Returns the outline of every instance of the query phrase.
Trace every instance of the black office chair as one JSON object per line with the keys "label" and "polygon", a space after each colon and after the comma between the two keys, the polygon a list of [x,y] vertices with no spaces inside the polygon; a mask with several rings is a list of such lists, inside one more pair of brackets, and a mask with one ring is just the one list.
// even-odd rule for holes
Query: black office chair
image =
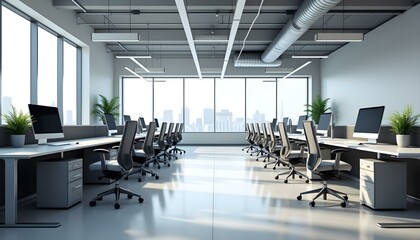
{"label": "black office chair", "polygon": [[137,128],[137,121],[127,121],[124,128],[122,138],[120,143],[118,147],[115,147],[118,149],[117,158],[116,160],[111,160],[105,159],[105,154],[110,152],[106,149],[95,149],[94,152],[100,153],[100,161],[93,163],[88,168],[93,171],[102,171],[105,177],[116,181],[114,188],[106,191],[99,194],[90,201],[90,206],[96,206],[96,201],[101,200],[105,196],[113,194],[115,195],[116,201],[114,205],[115,210],[120,208],[120,204],[118,203],[121,193],[127,194],[127,197],[131,199],[134,196],[138,197],[138,201],[141,203],[145,200],[138,194],[132,192],[119,186],[119,180],[128,173],[132,170],[134,165],[132,157],[133,151],[133,144]]}
{"label": "black office chair", "polygon": [[133,149],[133,161],[138,164],[133,167],[139,169],[135,171],[132,171],[127,175],[125,179],[127,180],[129,176],[134,174],[139,173],[138,183],[142,181],[141,177],[147,174],[149,174],[157,180],[159,177],[156,173],[151,170],[145,168],[146,163],[147,164],[155,158],[153,142],[154,137],[156,129],[156,123],[152,121],[149,125],[145,139],[142,141],[142,145],[140,149]]}
{"label": "black office chair", "polygon": [[186,151],[182,149],[177,147],[177,144],[182,141],[182,133],[184,125],[184,123],[180,123],[178,128],[176,132],[173,135],[173,147],[170,151],[171,153],[174,152],[175,154],[179,152],[181,154],[186,153]]}
{"label": "black office chair", "polygon": [[336,176],[339,171],[351,171],[351,165],[345,162],[340,161],[341,153],[346,152],[346,149],[335,149],[330,153],[335,153],[335,160],[326,160],[322,159],[321,152],[316,136],[316,130],[313,121],[304,121],[303,123],[304,131],[307,143],[308,153],[307,161],[306,165],[309,170],[318,175],[322,178],[323,183],[323,187],[321,188],[300,193],[301,194],[297,197],[298,201],[302,199],[302,195],[307,194],[318,193],[309,204],[310,206],[315,207],[315,200],[322,195],[325,201],[327,198],[327,194],[332,195],[341,200],[341,207],[346,207],[346,202],[348,199],[347,194],[332,189],[327,186],[327,179],[332,176]]}
{"label": "black office chair", "polygon": [[274,179],[278,180],[280,175],[288,174],[283,183],[288,183],[288,180],[291,176],[294,180],[296,174],[301,178],[306,178],[306,183],[309,183],[309,178],[303,173],[297,170],[296,167],[299,164],[305,163],[306,154],[303,149],[303,146],[301,146],[300,150],[292,150],[292,146],[287,134],[286,128],[286,124],[282,122],[278,122],[278,128],[282,142],[282,147],[280,152],[280,156],[284,161],[288,162],[291,169],[290,172],[286,172],[280,173]]}
{"label": "black office chair", "polygon": [[249,145],[242,148],[242,150],[243,152],[246,148],[248,154],[249,150],[253,150],[253,148],[254,148],[252,139],[253,133],[251,131],[250,127],[250,123],[248,123],[245,125],[246,131],[246,135],[245,139],[249,142]]}

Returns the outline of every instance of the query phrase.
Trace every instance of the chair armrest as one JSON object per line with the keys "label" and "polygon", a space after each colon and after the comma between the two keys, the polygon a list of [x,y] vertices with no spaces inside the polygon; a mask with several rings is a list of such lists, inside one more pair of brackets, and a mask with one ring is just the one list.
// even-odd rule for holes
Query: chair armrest
{"label": "chair armrest", "polygon": [[109,153],[109,150],[105,149],[101,149],[103,148],[99,149],[94,149],[93,152],[108,153]]}
{"label": "chair armrest", "polygon": [[115,145],[117,146],[113,146],[112,149],[119,149],[119,145]]}
{"label": "chair armrest", "polygon": [[333,154],[346,152],[349,150],[341,148],[336,148],[338,149],[334,149],[330,152]]}

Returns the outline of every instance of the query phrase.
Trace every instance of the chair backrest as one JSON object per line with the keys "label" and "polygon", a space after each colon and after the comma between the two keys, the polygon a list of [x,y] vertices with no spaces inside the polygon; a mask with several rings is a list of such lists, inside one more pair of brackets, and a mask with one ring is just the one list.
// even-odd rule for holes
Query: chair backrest
{"label": "chair backrest", "polygon": [[138,126],[137,124],[138,128],[138,132],[140,133],[143,133],[143,125],[141,119],[143,117],[139,117],[137,122]]}
{"label": "chair backrest", "polygon": [[292,151],[292,147],[291,145],[287,134],[286,123],[282,122],[279,122],[278,124],[278,128],[282,142],[282,146],[281,155],[283,158],[287,158],[287,157],[290,153]]}
{"label": "chair backrest", "polygon": [[145,140],[143,144],[143,150],[145,153],[149,158],[153,156],[154,156],[154,151],[153,142],[156,129],[156,123],[154,122],[150,122],[148,128],[147,134],[146,135]]}
{"label": "chair backrest", "polygon": [[262,143],[264,147],[268,147],[269,142],[269,138],[267,132],[267,128],[266,126],[270,124],[268,123],[261,123],[261,126],[263,130],[263,141]]}
{"label": "chair backrest", "polygon": [[259,125],[258,123],[254,123],[255,134],[254,141],[257,144],[259,144],[261,139],[261,134],[260,130]]}
{"label": "chair backrest", "polygon": [[153,119],[155,120],[156,126],[156,127],[160,127],[159,122],[157,118]]}
{"label": "chair backrest", "polygon": [[157,143],[161,149],[163,149],[165,144],[165,136],[167,124],[167,122],[163,122],[161,123],[160,132]]}
{"label": "chair backrest", "polygon": [[251,136],[250,137],[250,141],[254,142],[255,137],[255,133],[254,124],[252,123],[250,123],[249,126]]}
{"label": "chair backrest", "polygon": [[272,124],[268,124],[268,127],[270,139],[269,151],[272,152],[274,151],[277,144],[277,140],[276,137],[274,133],[273,126]]}
{"label": "chair backrest", "polygon": [[304,121],[303,124],[304,129],[304,133],[306,138],[308,150],[307,167],[310,171],[316,170],[321,163],[322,159],[322,157],[319,145],[316,136],[316,130],[313,121]]}
{"label": "chair backrest", "polygon": [[173,128],[172,138],[172,142],[177,142],[178,140],[177,135],[178,137],[178,130],[180,126],[180,123],[176,123],[174,130]]}
{"label": "chair backrest", "polygon": [[179,128],[178,131],[178,138],[180,142],[182,139],[182,134],[184,126],[184,123],[181,123]]}
{"label": "chair backrest", "polygon": [[246,123],[245,127],[246,135],[245,139],[248,140],[249,140],[250,136],[251,132],[250,134],[249,123]]}
{"label": "chair backrest", "polygon": [[167,144],[171,144],[172,142],[172,133],[174,125],[174,123],[170,123],[169,126],[168,131],[166,135],[166,138],[165,139]]}
{"label": "chair backrest", "polygon": [[133,168],[133,161],[132,157],[133,149],[133,144],[135,136],[137,129],[137,122],[135,121],[127,121],[124,127],[121,141],[119,145],[117,156],[117,160],[122,169],[126,170],[127,171]]}

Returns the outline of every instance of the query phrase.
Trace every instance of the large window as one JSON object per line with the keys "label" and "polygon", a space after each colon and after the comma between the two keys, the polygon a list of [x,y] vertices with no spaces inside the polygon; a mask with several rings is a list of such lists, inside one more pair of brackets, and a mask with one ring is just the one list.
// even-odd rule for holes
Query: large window
{"label": "large window", "polygon": [[[173,78],[163,79],[155,78],[154,89],[154,117],[158,118],[159,122],[174,122],[176,123],[183,122],[183,78]],[[154,119],[149,119],[152,121]]]}
{"label": "large window", "polygon": [[185,128],[184,128],[186,132],[214,132],[214,79],[212,78],[195,79],[191,78],[186,78],[185,81]]}
{"label": "large window", "polygon": [[153,114],[152,110],[153,102],[153,84],[151,80],[150,81],[137,78],[129,78],[125,77],[127,78],[123,78],[123,96],[122,100],[123,108],[123,115],[130,115],[132,120],[136,120],[140,117],[144,117],[146,122],[149,122],[153,120]]}
{"label": "large window", "polygon": [[247,122],[254,122],[258,123],[267,122],[271,122],[276,116],[276,79],[247,78],[246,83],[246,118]]}
{"label": "large window", "polygon": [[215,132],[241,132],[245,130],[245,78],[226,78],[224,79],[216,79],[216,89],[215,93],[216,111],[216,124]]}
{"label": "large window", "polygon": [[77,61],[77,48],[70,44],[64,41],[63,58],[63,123],[66,125],[75,125],[77,122]]}
{"label": "large window", "polygon": [[12,104],[18,109],[28,113],[28,103],[30,103],[30,31],[30,22],[2,5],[2,50],[1,54],[2,60],[1,93],[2,113],[8,113],[11,109]]}
{"label": "large window", "polygon": [[305,109],[304,105],[308,103],[308,78],[288,78],[286,79],[279,79],[277,85],[278,83],[278,118],[281,119],[284,117],[288,117],[292,120],[292,124],[296,125],[300,115],[306,115]]}
{"label": "large window", "polygon": [[38,104],[42,105],[53,106],[57,106],[57,37],[40,27],[38,27]]}

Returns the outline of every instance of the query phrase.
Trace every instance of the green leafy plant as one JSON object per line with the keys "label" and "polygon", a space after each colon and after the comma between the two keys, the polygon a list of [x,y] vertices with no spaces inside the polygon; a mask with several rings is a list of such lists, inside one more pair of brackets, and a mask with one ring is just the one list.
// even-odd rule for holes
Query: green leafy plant
{"label": "green leafy plant", "polygon": [[7,114],[3,114],[3,118],[5,122],[6,123],[5,128],[10,131],[12,135],[21,135],[25,134],[25,131],[31,126],[32,120],[31,122],[31,117],[29,113],[23,113],[23,111],[22,110],[18,111],[14,106],[12,106],[12,110]]}
{"label": "green leafy plant", "polygon": [[413,115],[413,111],[412,106],[408,105],[407,105],[403,111],[401,113],[397,111],[390,116],[390,120],[391,130],[394,133],[398,135],[409,135],[420,118],[420,114]]}
{"label": "green leafy plant", "polygon": [[325,113],[329,110],[331,110],[331,109],[328,105],[329,98],[323,99],[319,96],[318,96],[313,100],[312,104],[305,104],[306,110],[305,110],[315,123],[318,125],[321,114]]}
{"label": "green leafy plant", "polygon": [[119,111],[118,97],[114,97],[110,99],[109,99],[102,95],[99,95],[100,99],[100,102],[95,104],[91,114],[93,114],[101,119],[101,120],[105,125],[106,121],[105,123],[104,113],[109,113],[113,115],[115,119],[117,119],[119,115],[118,109]]}

